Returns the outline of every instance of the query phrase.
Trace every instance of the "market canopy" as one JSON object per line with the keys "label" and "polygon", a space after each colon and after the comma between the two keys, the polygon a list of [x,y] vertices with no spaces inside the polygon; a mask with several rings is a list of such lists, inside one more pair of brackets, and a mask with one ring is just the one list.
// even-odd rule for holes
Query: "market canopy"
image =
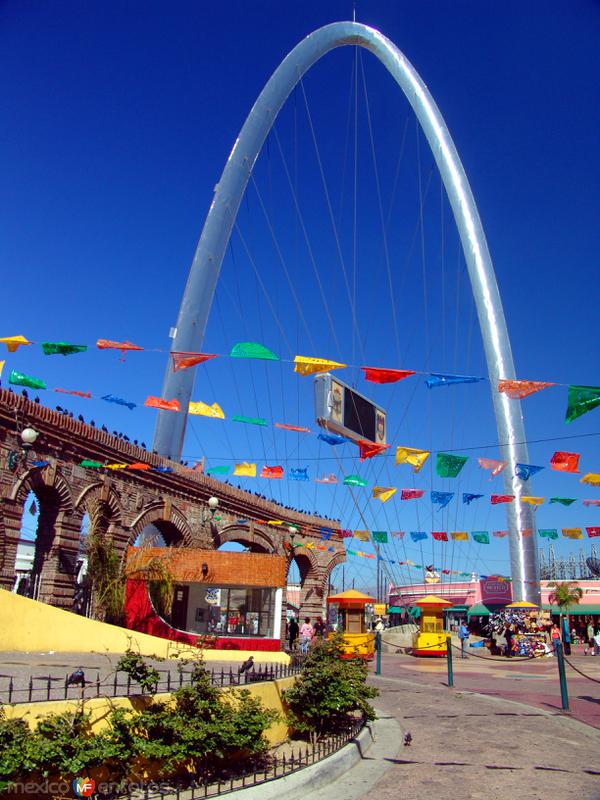
{"label": "market canopy", "polygon": [[481,603],[477,603],[472,606],[468,611],[468,617],[477,616],[489,616],[491,612],[487,606]]}
{"label": "market canopy", "polygon": [[327,602],[347,604],[362,604],[375,603],[377,599],[353,589],[351,589],[336,595],[332,595],[327,598]]}
{"label": "market canopy", "polygon": [[414,605],[418,607],[437,606],[452,606],[451,602],[440,597],[433,595],[427,595],[414,603]]}
{"label": "market canopy", "polygon": [[518,600],[506,605],[506,608],[513,609],[536,609],[540,607],[536,604],[525,600]]}
{"label": "market canopy", "polygon": [[[600,615],[600,604],[589,604],[585,605],[573,605],[568,607],[568,612],[569,616],[578,615]],[[543,604],[542,609],[557,615],[561,613],[566,613],[566,610],[562,609],[562,611],[557,605]]]}

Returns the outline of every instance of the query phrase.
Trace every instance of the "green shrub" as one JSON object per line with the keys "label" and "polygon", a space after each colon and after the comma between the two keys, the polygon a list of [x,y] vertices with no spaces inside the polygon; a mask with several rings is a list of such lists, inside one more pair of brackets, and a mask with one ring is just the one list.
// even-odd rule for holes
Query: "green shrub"
{"label": "green shrub", "polygon": [[[36,775],[72,778],[85,773],[93,767],[106,767],[114,781],[135,773],[140,764],[149,761],[158,763],[161,777],[175,776],[183,767],[198,776],[209,778],[227,765],[264,754],[269,746],[263,734],[278,717],[277,712],[264,708],[260,700],[245,690],[224,693],[214,687],[201,661],[194,661],[191,675],[191,685],[178,689],[170,703],[153,700],[141,712],[115,708],[107,717],[108,727],[96,734],[92,732],[89,716],[81,711],[49,716],[39,722],[37,729],[32,732],[23,720],[8,720],[0,710],[0,791],[7,788],[13,780],[23,780]],[[132,660],[132,669],[141,670],[139,679],[148,678],[142,658]]]}
{"label": "green shrub", "polygon": [[340,634],[332,639],[318,641],[310,651],[299,678],[294,685],[283,694],[288,710],[288,721],[297,732],[310,734],[313,739],[339,730],[348,725],[352,715],[358,713],[366,720],[375,719],[375,712],[369,700],[377,696],[379,692],[366,684],[367,666],[362,659],[342,659],[343,639]]}

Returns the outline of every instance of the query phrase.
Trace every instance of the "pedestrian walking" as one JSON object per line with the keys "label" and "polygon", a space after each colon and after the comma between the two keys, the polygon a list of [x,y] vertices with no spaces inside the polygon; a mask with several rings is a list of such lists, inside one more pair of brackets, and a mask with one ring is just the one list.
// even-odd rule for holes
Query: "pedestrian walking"
{"label": "pedestrian walking", "polygon": [[310,618],[306,617],[304,622],[300,629],[300,650],[302,654],[307,654],[310,643],[314,636],[314,629],[310,622]]}
{"label": "pedestrian walking", "polygon": [[326,627],[325,623],[319,615],[316,620],[314,627],[314,633],[316,637],[321,638],[325,635]]}
{"label": "pedestrian walking", "polygon": [[467,641],[470,635],[467,625],[463,621],[459,628],[458,635],[461,645],[461,658],[466,660],[467,656],[465,650]]}
{"label": "pedestrian walking", "polygon": [[595,645],[594,638],[594,627],[592,622],[589,622],[587,626],[586,633],[586,640],[584,650],[584,655],[587,655],[589,648],[592,652],[592,656],[594,653],[594,649]]}
{"label": "pedestrian walking", "polygon": [[289,622],[288,626],[289,642],[290,651],[295,650],[298,638],[299,632],[299,626],[297,620],[293,616]]}
{"label": "pedestrian walking", "polygon": [[560,630],[556,624],[553,624],[551,631],[551,642],[553,649],[554,655],[557,656],[557,645],[561,640]]}
{"label": "pedestrian walking", "polygon": [[512,627],[509,625],[507,625],[504,632],[505,642],[506,642],[505,649],[505,656],[509,658],[512,657],[513,645],[513,639],[514,637]]}
{"label": "pedestrian walking", "polygon": [[593,655],[596,656],[600,656],[600,628],[599,626],[593,639],[594,643],[594,651]]}

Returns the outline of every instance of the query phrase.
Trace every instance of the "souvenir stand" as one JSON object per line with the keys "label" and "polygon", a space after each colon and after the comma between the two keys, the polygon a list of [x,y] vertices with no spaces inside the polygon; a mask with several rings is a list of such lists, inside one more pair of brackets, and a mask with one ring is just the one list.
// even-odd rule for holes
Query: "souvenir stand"
{"label": "souvenir stand", "polygon": [[538,624],[538,616],[539,606],[528,601],[516,601],[505,606],[505,612],[515,629],[513,640],[513,647],[514,655],[526,657],[531,656],[541,656],[547,653],[547,637],[543,626]]}
{"label": "souvenir stand", "polygon": [[374,643],[375,635],[370,629],[368,617],[372,616],[372,605],[376,602],[374,598],[354,590],[349,590],[340,594],[329,596],[327,600],[328,608],[328,634],[330,639],[337,632],[343,632],[344,648],[343,658],[362,658],[366,660],[372,660],[374,655]]}
{"label": "souvenir stand", "polygon": [[412,654],[419,656],[447,656],[446,634],[444,628],[444,610],[452,606],[452,603],[440,597],[429,595],[417,601],[414,605],[420,608],[421,614],[419,621],[419,630],[413,634],[413,645]]}

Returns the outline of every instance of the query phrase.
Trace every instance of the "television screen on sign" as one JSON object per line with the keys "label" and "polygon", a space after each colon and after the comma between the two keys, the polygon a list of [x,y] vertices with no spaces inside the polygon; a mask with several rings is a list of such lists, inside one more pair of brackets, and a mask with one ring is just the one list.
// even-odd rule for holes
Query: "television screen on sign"
{"label": "television screen on sign", "polygon": [[365,440],[379,444],[386,444],[386,411],[327,372],[314,378],[316,420],[319,425],[333,433],[343,436],[353,441]]}

